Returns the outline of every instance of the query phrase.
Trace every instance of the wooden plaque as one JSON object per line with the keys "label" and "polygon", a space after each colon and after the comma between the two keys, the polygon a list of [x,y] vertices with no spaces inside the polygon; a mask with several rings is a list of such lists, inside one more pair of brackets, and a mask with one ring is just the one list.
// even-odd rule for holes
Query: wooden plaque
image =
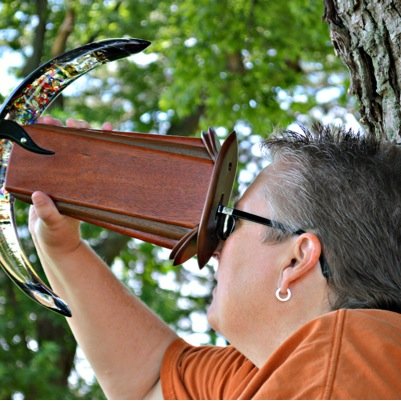
{"label": "wooden plaque", "polygon": [[213,252],[217,244],[214,228],[215,212],[219,202],[228,202],[235,175],[237,160],[237,145],[235,133],[231,133],[221,148],[214,132],[210,130],[200,138],[68,128],[36,124],[23,127],[33,140],[42,147],[54,151],[54,155],[41,155],[29,152],[14,144],[6,179],[6,190],[19,199],[29,203],[32,192],[39,190],[51,195],[61,213],[158,245],[172,249],[171,257],[178,265],[197,253],[199,266],[203,267]]}

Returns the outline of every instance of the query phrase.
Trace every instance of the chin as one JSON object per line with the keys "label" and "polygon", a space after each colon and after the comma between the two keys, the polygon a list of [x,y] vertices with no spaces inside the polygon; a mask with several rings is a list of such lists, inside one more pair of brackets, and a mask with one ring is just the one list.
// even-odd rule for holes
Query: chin
{"label": "chin", "polygon": [[218,331],[218,320],[216,310],[215,300],[213,300],[207,311],[207,319],[209,324],[213,330]]}

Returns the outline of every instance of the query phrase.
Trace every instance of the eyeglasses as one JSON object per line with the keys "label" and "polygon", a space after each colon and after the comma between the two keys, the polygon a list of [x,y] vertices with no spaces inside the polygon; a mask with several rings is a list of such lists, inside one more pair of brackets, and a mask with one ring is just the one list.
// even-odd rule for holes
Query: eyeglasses
{"label": "eyeglasses", "polygon": [[[225,241],[230,235],[234,231],[237,220],[241,219],[253,222],[274,228],[279,229],[284,232],[287,232],[293,235],[300,235],[306,232],[301,229],[296,231],[292,231],[282,223],[240,210],[224,206],[219,203],[216,214],[216,233],[218,238]],[[327,278],[331,275],[329,267],[322,251],[321,253],[320,258],[320,263],[323,275]]]}
{"label": "eyeglasses", "polygon": [[285,232],[290,232],[291,234],[298,235],[305,233],[306,232],[302,230],[298,230],[294,232],[290,231],[283,224],[263,217],[236,209],[227,207],[220,204],[217,209],[216,216],[217,214],[217,235],[220,240],[226,240],[233,231],[234,231],[237,220],[241,219],[253,222],[274,228],[280,229]]}

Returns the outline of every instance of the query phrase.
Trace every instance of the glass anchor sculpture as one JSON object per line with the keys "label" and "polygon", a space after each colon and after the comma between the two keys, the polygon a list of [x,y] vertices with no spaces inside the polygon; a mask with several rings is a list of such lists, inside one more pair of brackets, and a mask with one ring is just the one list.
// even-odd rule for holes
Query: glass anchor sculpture
{"label": "glass anchor sculpture", "polygon": [[[199,138],[69,128],[32,124],[60,91],[76,78],[98,65],[143,50],[150,42],[134,39],[124,40],[117,39],[84,46],[46,64],[26,79],[5,104],[0,115],[0,135],[3,139],[0,154],[2,158],[0,216],[0,262],[4,270],[29,296],[49,308],[67,316],[71,314],[66,303],[44,285],[27,260],[19,244],[13,217],[13,197],[29,202],[33,191],[42,190],[52,197],[61,213],[137,238],[171,249],[170,257],[176,265],[197,254],[199,267],[204,267],[219,242],[215,233],[215,215],[219,203],[228,203],[235,175],[237,160],[237,142],[234,132],[221,145],[212,129]],[[11,141],[20,144],[11,149]]]}

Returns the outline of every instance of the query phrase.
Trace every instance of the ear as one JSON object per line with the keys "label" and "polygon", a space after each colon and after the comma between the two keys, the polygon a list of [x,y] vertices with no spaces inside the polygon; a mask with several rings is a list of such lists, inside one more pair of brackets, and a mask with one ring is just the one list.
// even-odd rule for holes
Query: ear
{"label": "ear", "polygon": [[296,281],[303,278],[309,272],[318,264],[322,249],[320,241],[316,235],[312,233],[304,233],[299,236],[294,243],[293,254],[293,258],[290,265],[283,269],[279,284],[280,292],[284,294],[287,293],[288,288]]}

